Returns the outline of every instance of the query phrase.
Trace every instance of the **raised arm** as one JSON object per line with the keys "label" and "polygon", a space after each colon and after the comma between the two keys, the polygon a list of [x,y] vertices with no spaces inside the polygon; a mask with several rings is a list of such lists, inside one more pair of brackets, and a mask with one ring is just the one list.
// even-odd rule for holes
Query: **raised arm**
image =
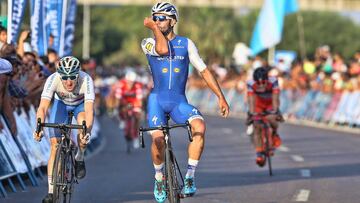
{"label": "raised arm", "polygon": [[152,30],[153,34],[154,34],[156,43],[155,44],[155,48],[156,52],[160,55],[167,55],[169,51],[168,48],[168,42],[167,40],[151,17],[146,17],[144,20],[144,26]]}

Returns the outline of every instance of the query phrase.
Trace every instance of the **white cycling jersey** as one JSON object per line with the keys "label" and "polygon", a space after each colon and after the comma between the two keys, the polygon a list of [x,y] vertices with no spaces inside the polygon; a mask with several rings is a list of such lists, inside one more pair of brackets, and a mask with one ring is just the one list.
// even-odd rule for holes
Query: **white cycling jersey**
{"label": "white cycling jersey", "polygon": [[55,92],[55,99],[60,100],[67,105],[75,106],[83,102],[94,102],[95,98],[94,90],[94,86],[92,78],[86,73],[80,70],[76,86],[74,91],[70,92],[65,89],[62,83],[60,74],[56,72],[49,76],[46,81],[41,97],[43,99],[52,100]]}

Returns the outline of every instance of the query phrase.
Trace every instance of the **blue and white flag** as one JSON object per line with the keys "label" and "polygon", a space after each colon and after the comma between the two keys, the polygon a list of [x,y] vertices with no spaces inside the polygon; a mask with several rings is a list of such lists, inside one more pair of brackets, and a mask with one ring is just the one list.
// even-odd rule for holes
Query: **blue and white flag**
{"label": "blue and white flag", "polygon": [[47,5],[46,12],[47,12],[46,16],[47,18],[46,20],[48,28],[48,37],[49,37],[51,33],[54,37],[54,43],[51,48],[52,48],[58,53],[60,57],[63,56],[64,39],[65,27],[65,23],[67,7],[67,0],[48,0]]}
{"label": "blue and white flag", "polygon": [[43,1],[45,0],[31,0],[31,5],[30,3],[31,9],[31,45],[33,49],[33,50],[37,52],[39,56],[43,56],[47,54],[48,38],[46,27],[45,18],[45,6],[46,2]]}
{"label": "blue and white flag", "polygon": [[72,55],[73,42],[74,38],[75,26],[76,10],[76,6],[77,6],[76,0],[69,0],[69,4],[65,26],[64,48],[64,53],[63,51],[64,56]]}
{"label": "blue and white flag", "polygon": [[26,5],[27,0],[8,0],[8,26],[7,24],[8,35],[7,42],[10,43],[16,43],[19,33],[21,25],[21,23],[23,19],[24,12]]}
{"label": "blue and white flag", "polygon": [[265,1],[260,13],[254,29],[252,38],[250,43],[250,47],[252,51],[252,55],[256,55],[265,49],[273,47],[281,41],[282,34],[285,15],[295,12],[298,10],[297,0],[265,0]]}

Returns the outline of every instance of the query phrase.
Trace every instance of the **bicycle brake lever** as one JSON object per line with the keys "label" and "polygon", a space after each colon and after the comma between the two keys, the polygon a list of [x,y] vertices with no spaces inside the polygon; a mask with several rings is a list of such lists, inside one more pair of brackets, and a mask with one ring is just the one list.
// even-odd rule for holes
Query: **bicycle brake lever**
{"label": "bicycle brake lever", "polygon": [[144,140],[143,133],[143,129],[141,128],[139,128],[139,134],[140,140],[140,144],[142,148],[145,148]]}
{"label": "bicycle brake lever", "polygon": [[37,134],[40,133],[41,129],[41,119],[39,118],[37,119],[37,123],[36,132]]}

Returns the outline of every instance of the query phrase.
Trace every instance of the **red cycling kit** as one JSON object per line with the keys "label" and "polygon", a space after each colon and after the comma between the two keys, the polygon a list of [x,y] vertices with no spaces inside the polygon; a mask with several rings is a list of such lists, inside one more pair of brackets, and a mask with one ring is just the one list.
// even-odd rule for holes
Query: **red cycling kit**
{"label": "red cycling kit", "polygon": [[131,88],[125,79],[118,81],[115,85],[115,98],[120,100],[123,103],[127,104],[131,104],[134,108],[133,110],[136,112],[141,112],[143,95],[142,94],[142,84],[135,81]]}
{"label": "red cycling kit", "polygon": [[249,97],[250,96],[254,96],[255,98],[255,112],[253,113],[262,113],[265,111],[272,111],[274,110],[272,104],[272,95],[274,94],[278,94],[281,92],[280,91],[277,79],[274,77],[269,77],[268,83],[265,87],[261,87],[253,80],[248,81],[247,85],[248,89],[247,92]]}

